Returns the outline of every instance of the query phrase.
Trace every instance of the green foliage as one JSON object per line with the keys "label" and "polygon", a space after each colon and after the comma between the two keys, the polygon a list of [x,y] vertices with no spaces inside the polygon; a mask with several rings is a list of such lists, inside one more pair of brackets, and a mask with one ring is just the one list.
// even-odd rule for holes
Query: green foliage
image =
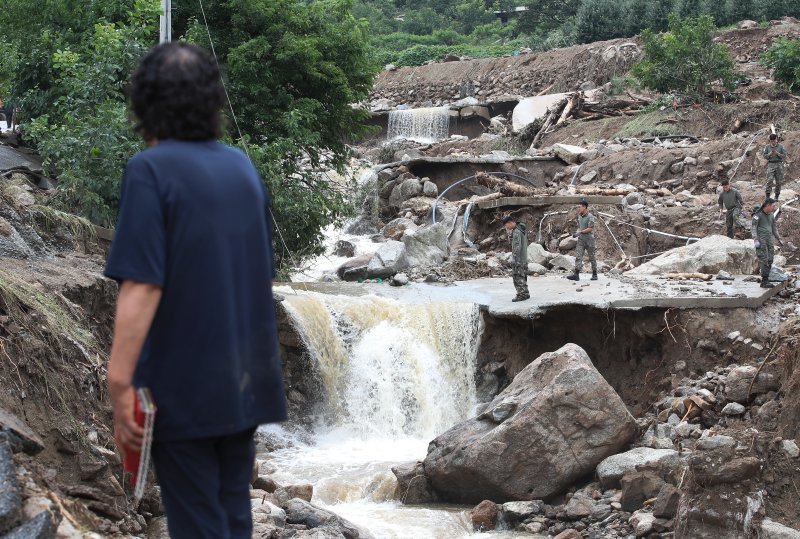
{"label": "green foliage", "polygon": [[622,2],[618,0],[583,0],[578,10],[576,19],[578,40],[582,43],[586,43],[610,39],[624,35],[625,29],[619,22],[625,20]]}
{"label": "green foliage", "polygon": [[[351,0],[323,0],[309,3],[302,0],[225,0],[206,3],[206,13],[218,57],[224,65],[236,121],[231,135],[238,139],[240,129],[254,161],[271,189],[275,217],[289,249],[295,253],[309,253],[319,249],[321,229],[352,212],[345,198],[346,188],[313,171],[327,166],[342,171],[349,158],[346,141],[365,135],[368,111],[350,106],[367,98],[377,68],[368,54],[366,25],[351,15]],[[201,13],[184,12],[188,19],[177,24],[187,27],[187,38],[209,47],[204,28],[198,26]]]}
{"label": "green foliage", "polygon": [[[44,159],[44,165],[56,172],[59,178],[59,191],[53,202],[64,210],[76,213],[104,226],[112,226],[115,220],[119,194],[119,182],[127,159],[141,148],[140,138],[132,131],[127,116],[123,87],[128,75],[154,38],[158,11],[158,0],[137,0],[132,12],[116,11],[114,3],[105,4],[105,15],[117,17],[124,13],[127,19],[114,22],[102,19],[92,24],[79,36],[69,29],[59,33],[56,28],[44,28],[30,49],[17,43],[17,65],[22,67],[13,84],[17,92],[15,101],[32,120],[24,126],[26,135],[36,144]],[[61,20],[65,13],[56,9],[58,2],[49,2],[51,20]],[[60,8],[70,9],[69,2],[64,2]]]}
{"label": "green foliage", "polygon": [[669,20],[670,31],[664,34],[657,34],[647,29],[642,34],[645,53],[644,59],[633,67],[632,72],[645,86],[661,92],[675,92],[687,94],[698,100],[704,98],[713,82],[720,80],[727,89],[732,90],[735,74],[733,61],[725,45],[713,42],[715,28],[711,17],[705,16],[695,18],[683,19],[673,14]]}
{"label": "green foliage", "polygon": [[767,67],[772,68],[774,78],[784,84],[793,92],[800,93],[800,39],[780,38],[773,43],[772,47],[761,56],[760,62]]}

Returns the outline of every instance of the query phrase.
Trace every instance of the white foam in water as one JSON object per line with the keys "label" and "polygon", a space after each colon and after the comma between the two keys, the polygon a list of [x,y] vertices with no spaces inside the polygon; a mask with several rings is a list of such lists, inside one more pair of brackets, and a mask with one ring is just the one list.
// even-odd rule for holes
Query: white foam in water
{"label": "white foam in water", "polygon": [[431,108],[424,108],[397,110],[390,111],[389,115],[387,139],[393,140],[402,138],[419,142],[426,143],[447,139],[449,135],[449,126],[450,112],[449,107],[433,107]]}
{"label": "white foam in water", "polygon": [[[303,291],[286,295],[285,306],[317,364],[325,390],[324,412],[312,436],[312,443],[299,443],[267,455],[277,470],[273,476],[279,484],[313,483],[315,503],[328,508],[381,538],[411,539],[502,538],[521,536],[511,532],[473,533],[464,506],[404,506],[396,498],[396,481],[391,466],[423,459],[430,441],[456,423],[467,418],[476,404],[474,378],[476,353],[480,334],[480,317],[477,305],[460,303],[405,304],[385,298],[332,296]],[[280,440],[280,427],[270,427],[270,435]]]}

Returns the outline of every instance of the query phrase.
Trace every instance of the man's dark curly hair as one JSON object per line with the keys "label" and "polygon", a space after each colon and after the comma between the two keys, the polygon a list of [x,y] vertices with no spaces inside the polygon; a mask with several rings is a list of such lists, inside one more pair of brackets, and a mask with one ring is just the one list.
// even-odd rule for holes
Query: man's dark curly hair
{"label": "man's dark curly hair", "polygon": [[137,128],[149,139],[209,140],[221,137],[222,128],[221,109],[224,102],[224,90],[217,65],[206,50],[186,43],[166,43],[154,47],[142,60],[132,76],[128,91],[133,112],[138,122]]}

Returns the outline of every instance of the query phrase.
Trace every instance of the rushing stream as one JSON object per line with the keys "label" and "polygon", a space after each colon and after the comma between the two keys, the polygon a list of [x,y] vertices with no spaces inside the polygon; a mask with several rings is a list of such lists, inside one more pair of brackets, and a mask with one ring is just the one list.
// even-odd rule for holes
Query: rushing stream
{"label": "rushing stream", "polygon": [[481,328],[478,306],[467,303],[427,303],[407,304],[374,296],[350,297],[300,292],[287,295],[284,303],[318,367],[325,391],[313,431],[301,440],[286,433],[281,427],[269,427],[272,436],[290,436],[289,447],[268,455],[277,470],[273,477],[282,484],[310,483],[314,485],[314,502],[330,509],[372,533],[376,538],[431,539],[486,537],[497,539],[516,536],[510,533],[474,534],[466,514],[469,508],[452,506],[404,506],[395,497],[396,481],[390,469],[393,465],[425,458],[428,442],[452,425],[471,416],[476,403],[474,377],[476,355]]}

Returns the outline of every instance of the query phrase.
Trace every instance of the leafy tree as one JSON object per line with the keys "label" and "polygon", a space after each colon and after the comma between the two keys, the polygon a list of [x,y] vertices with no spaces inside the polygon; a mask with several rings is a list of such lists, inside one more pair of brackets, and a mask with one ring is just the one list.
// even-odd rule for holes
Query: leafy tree
{"label": "leafy tree", "polygon": [[645,19],[646,23],[642,25],[640,29],[648,28],[657,32],[666,30],[668,27],[668,20],[669,14],[673,11],[674,5],[673,0],[652,0],[649,4],[645,12]]}
{"label": "leafy tree", "polygon": [[682,18],[686,18],[695,17],[704,14],[704,6],[702,0],[679,0],[676,9],[677,14]]}
{"label": "leafy tree", "polygon": [[[326,0],[309,3],[302,0],[220,0],[206,3],[206,14],[218,57],[225,67],[235,118],[231,135],[238,139],[240,129],[254,161],[270,187],[274,199],[273,212],[291,252],[304,254],[319,251],[322,228],[349,214],[350,208],[347,202],[352,186],[332,180],[317,171],[327,166],[342,171],[350,156],[346,142],[365,134],[368,112],[351,106],[367,97],[376,69],[367,52],[367,31],[363,22],[351,16],[351,0]],[[205,46],[209,45],[205,28],[199,25],[200,14],[190,12],[186,38]]]}
{"label": "leafy tree", "polygon": [[578,42],[587,43],[621,37],[624,32],[624,27],[620,22],[625,20],[623,12],[623,6],[619,0],[583,0],[577,12],[577,32]]}
{"label": "leafy tree", "polygon": [[760,62],[764,65],[772,69],[774,78],[787,86],[793,92],[800,93],[800,39],[780,38],[761,56]]}
{"label": "leafy tree", "polygon": [[577,14],[581,2],[573,0],[528,0],[514,4],[528,8],[519,16],[519,27],[520,31],[526,33],[545,32],[560,27]]}
{"label": "leafy tree", "polygon": [[720,80],[727,89],[732,90],[735,76],[733,61],[726,46],[713,41],[715,28],[710,16],[683,19],[672,13],[669,18],[669,33],[658,34],[646,29],[642,34],[645,55],[644,59],[633,67],[632,72],[644,85],[660,92],[676,92],[688,94],[699,100],[705,96],[714,81]]}

